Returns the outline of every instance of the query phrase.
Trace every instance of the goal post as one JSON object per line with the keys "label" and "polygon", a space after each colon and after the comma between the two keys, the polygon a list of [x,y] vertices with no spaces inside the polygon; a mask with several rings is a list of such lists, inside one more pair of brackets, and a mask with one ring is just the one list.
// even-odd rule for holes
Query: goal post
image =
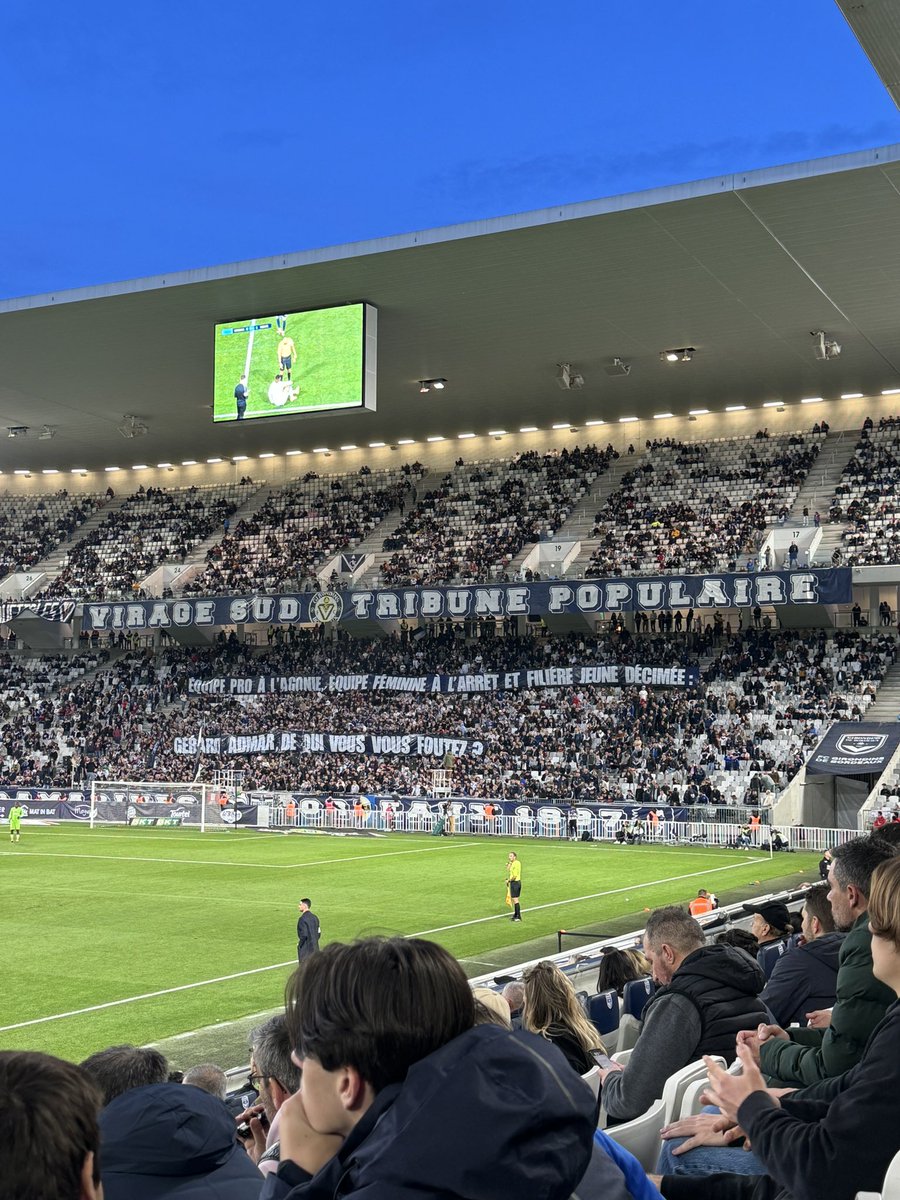
{"label": "goal post", "polygon": [[91,784],[90,805],[90,828],[103,824],[161,826],[190,826],[205,831],[209,826],[225,827],[216,788],[206,783],[171,781],[123,781],[94,779]]}

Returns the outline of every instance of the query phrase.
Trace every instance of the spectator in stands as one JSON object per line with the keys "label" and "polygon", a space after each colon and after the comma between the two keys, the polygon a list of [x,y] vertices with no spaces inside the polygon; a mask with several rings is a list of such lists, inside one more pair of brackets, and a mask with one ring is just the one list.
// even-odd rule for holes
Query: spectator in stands
{"label": "spectator in stands", "polygon": [[522,1018],[522,1028],[539,1035],[554,1044],[563,1054],[573,1069],[583,1076],[594,1067],[596,1053],[605,1053],[604,1045],[597,1030],[587,1017],[570,981],[556,965],[548,961],[542,961],[527,969],[522,976],[525,988]]}
{"label": "spectator in stands", "polygon": [[737,926],[735,926],[717,934],[714,939],[715,944],[724,944],[733,946],[744,951],[752,957],[755,962],[759,947],[757,940],[750,931]]}
{"label": "spectator in stands", "polygon": [[108,1105],[114,1099],[128,1090],[139,1087],[167,1082],[169,1068],[166,1058],[156,1050],[125,1044],[107,1048],[90,1056],[79,1065],[91,1077],[100,1089],[104,1105]]}
{"label": "spectator in stands", "polygon": [[806,894],[802,914],[802,945],[793,948],[778,959],[760,997],[767,1007],[776,1024],[786,1028],[794,1022],[804,1025],[810,1012],[830,1008],[835,1003],[839,953],[845,934],[835,931],[834,919],[828,897],[828,884],[822,883],[810,888]]}
{"label": "spectator in stands", "polygon": [[100,1117],[103,1158],[101,1168],[105,1200],[204,1200],[212,1195],[218,1200],[257,1200],[260,1187],[260,1172],[236,1141],[234,1120],[221,1100],[198,1089],[167,1083],[129,1089],[105,1107]]}
{"label": "spectator in stands", "polygon": [[290,1041],[285,1014],[280,1012],[250,1032],[250,1079],[259,1096],[259,1104],[248,1109],[241,1117],[247,1122],[252,1138],[244,1141],[246,1151],[264,1174],[276,1170],[280,1158],[279,1123],[278,1114],[284,1102],[300,1088],[301,1071],[292,1058]]}
{"label": "spectator in stands", "polygon": [[644,1008],[640,1035],[625,1069],[617,1065],[602,1071],[602,1100],[610,1117],[618,1121],[630,1120],[647,1110],[661,1094],[667,1077],[704,1054],[719,1054],[729,1062],[734,1059],[736,1034],[757,1028],[766,1011],[758,997],[764,983],[762,971],[744,952],[727,945],[707,945],[699,923],[680,907],[668,906],[651,912],[644,933],[644,950],[651,963],[654,978],[660,987]]}
{"label": "spectator in stands", "polygon": [[900,958],[900,857],[894,856],[875,867],[871,878],[869,915],[874,975],[896,997],[873,1031],[860,1062],[845,1073],[795,1093],[782,1094],[767,1088],[748,1046],[738,1050],[744,1068],[740,1076],[729,1075],[711,1063],[709,1096],[722,1109],[722,1117],[706,1119],[719,1130],[708,1135],[723,1140],[743,1131],[768,1175],[756,1178],[715,1174],[705,1178],[665,1174],[660,1187],[667,1200],[824,1200],[851,1200],[859,1192],[880,1191],[887,1168],[900,1147],[900,1056],[896,1053],[900,1032]]}
{"label": "spectator in stands", "polygon": [[287,1020],[294,1051],[303,1068],[303,1089],[281,1106],[281,1166],[264,1184],[260,1200],[363,1196],[401,1198],[441,1196],[443,1200],[471,1200],[476,1182],[479,1200],[507,1200],[511,1196],[540,1196],[545,1200],[566,1200],[577,1190],[582,1200],[624,1200],[627,1194],[619,1167],[594,1149],[595,1101],[588,1087],[567,1082],[561,1053],[541,1039],[488,1024],[474,1028],[474,998],[461,967],[442,947],[416,939],[366,939],[351,945],[332,943],[300,965],[287,986]]}
{"label": "spectator in stands", "polygon": [[626,952],[612,946],[604,948],[599,968],[596,988],[597,994],[613,988],[621,998],[626,984],[643,977],[633,957]]}
{"label": "spectator in stands", "polygon": [[895,856],[895,847],[868,835],[850,841],[834,849],[829,874],[829,898],[837,930],[848,931],[840,950],[835,1003],[831,1013],[811,1017],[809,1028],[785,1030],[776,1025],[768,1025],[760,1034],[740,1034],[740,1040],[748,1042],[758,1057],[764,1074],[786,1086],[799,1086],[843,1074],[859,1061],[869,1037],[892,1002],[889,989],[874,976],[867,913],[872,874],[880,863]]}
{"label": "spectator in stands", "polygon": [[45,1054],[19,1051],[0,1051],[0,1154],[0,1188],[4,1197],[35,1200],[103,1200],[100,1172],[98,1116],[103,1099],[91,1078],[77,1066]]}
{"label": "spectator in stands", "polygon": [[181,1081],[183,1085],[194,1086],[214,1097],[224,1101],[227,1094],[227,1078],[224,1071],[214,1064],[202,1064],[191,1068],[185,1072]]}
{"label": "spectator in stands", "polygon": [[510,1010],[511,1023],[513,1028],[521,1028],[521,1018],[524,1001],[525,989],[524,983],[520,980],[514,980],[505,984],[502,994]]}
{"label": "spectator in stands", "polygon": [[793,934],[789,910],[782,901],[767,901],[756,905],[744,905],[744,911],[753,914],[750,931],[756,938],[760,948],[787,941]]}
{"label": "spectator in stands", "polygon": [[501,994],[490,988],[484,986],[480,986],[473,989],[475,1000],[475,1025],[491,1023],[510,1030],[512,1026],[509,1006]]}

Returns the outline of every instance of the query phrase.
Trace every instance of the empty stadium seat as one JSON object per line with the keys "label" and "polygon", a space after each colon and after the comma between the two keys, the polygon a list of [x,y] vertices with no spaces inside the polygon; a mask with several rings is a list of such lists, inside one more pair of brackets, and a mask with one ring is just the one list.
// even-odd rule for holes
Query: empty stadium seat
{"label": "empty stadium seat", "polygon": [[597,995],[590,997],[588,1004],[588,1016],[601,1035],[605,1037],[618,1029],[620,1016],[618,995],[613,988]]}
{"label": "empty stadium seat", "polygon": [[[698,1081],[706,1081],[708,1076],[708,1070],[702,1058],[682,1068],[667,1079],[663,1091],[664,1117],[663,1124],[667,1124],[676,1119],[681,1110],[685,1093],[689,1085]],[[724,1067],[726,1061],[718,1056],[713,1056],[713,1060]]]}
{"label": "empty stadium seat", "polygon": [[645,1113],[631,1121],[607,1129],[606,1133],[635,1157],[647,1172],[655,1171],[662,1143],[661,1130],[665,1122],[665,1101],[660,1097]]}
{"label": "empty stadium seat", "polygon": [[646,977],[626,983],[623,990],[622,1013],[632,1017],[637,1021],[641,1020],[644,1007],[656,990],[656,985],[650,977]]}

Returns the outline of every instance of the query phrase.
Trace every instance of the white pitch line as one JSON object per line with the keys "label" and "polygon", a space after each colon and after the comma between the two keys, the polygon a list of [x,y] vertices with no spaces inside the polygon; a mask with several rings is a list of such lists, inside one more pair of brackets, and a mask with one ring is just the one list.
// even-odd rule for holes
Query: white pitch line
{"label": "white pitch line", "polygon": [[[294,959],[287,961],[234,973],[212,979],[185,984],[52,1015],[0,1027],[1,1033],[112,1008],[136,1002],[194,989],[296,965]],[[526,912],[559,907],[583,901],[622,893],[733,869],[769,859],[761,857],[744,859],[740,863],[643,883],[530,907]],[[505,912],[486,917],[474,919],[404,935],[408,938],[416,938],[492,921],[509,919]]]}
{"label": "white pitch line", "polygon": [[256,319],[252,319],[250,323],[251,325],[251,330],[249,335],[243,373],[247,378],[249,383],[249,376],[255,333],[252,327]]}
{"label": "white pitch line", "polygon": [[362,860],[376,860],[381,858],[446,851],[456,847],[472,847],[479,843],[452,842],[413,850],[392,851],[376,854],[357,855],[285,864],[236,862],[228,860],[201,860],[139,856],[120,856],[66,852],[32,851],[27,850],[13,851],[0,851],[0,857],[5,856],[22,859],[28,857],[42,857],[134,862],[144,863],[238,867],[259,870],[283,869],[295,871],[318,865],[331,865]]}

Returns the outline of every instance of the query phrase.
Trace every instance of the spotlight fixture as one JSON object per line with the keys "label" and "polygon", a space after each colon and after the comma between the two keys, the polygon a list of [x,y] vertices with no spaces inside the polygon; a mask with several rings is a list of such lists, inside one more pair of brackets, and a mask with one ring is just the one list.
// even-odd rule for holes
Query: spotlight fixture
{"label": "spotlight fixture", "polygon": [[815,346],[814,351],[816,359],[822,361],[826,361],[834,359],[840,356],[842,349],[841,345],[833,338],[829,337],[825,331],[820,330],[810,331],[810,335],[815,339]]}
{"label": "spotlight fixture", "polygon": [[611,362],[603,367],[604,371],[609,377],[624,376],[628,376],[631,371],[631,364],[618,357],[614,357]]}
{"label": "spotlight fixture", "polygon": [[22,437],[27,435],[29,427],[25,426],[18,426],[14,427],[8,427],[7,432],[8,438]]}
{"label": "spotlight fixture", "polygon": [[117,427],[118,431],[123,438],[131,439],[145,435],[147,432],[147,425],[138,418],[129,414],[124,414],[122,424]]}
{"label": "spotlight fixture", "polygon": [[55,436],[56,428],[45,424],[42,428],[39,434],[39,440],[50,440]]}
{"label": "spotlight fixture", "polygon": [[557,384],[563,390],[576,390],[584,387],[584,377],[571,363],[558,363]]}
{"label": "spotlight fixture", "polygon": [[659,356],[661,360],[672,363],[677,362],[690,362],[696,351],[695,347],[689,346],[687,347],[675,348],[660,352]]}
{"label": "spotlight fixture", "polygon": [[432,390],[443,390],[448,382],[445,378],[437,378],[433,379],[425,379],[419,380],[419,389],[420,393],[427,393]]}

